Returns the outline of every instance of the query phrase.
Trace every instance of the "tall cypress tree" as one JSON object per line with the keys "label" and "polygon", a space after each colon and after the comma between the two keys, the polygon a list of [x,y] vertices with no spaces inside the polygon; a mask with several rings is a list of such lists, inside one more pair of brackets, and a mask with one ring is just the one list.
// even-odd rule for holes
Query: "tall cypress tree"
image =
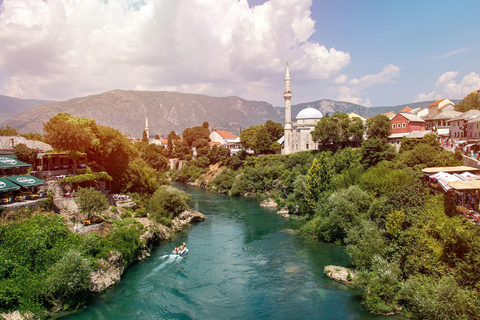
{"label": "tall cypress tree", "polygon": [[310,169],[308,174],[305,199],[311,211],[314,211],[317,206],[319,200],[324,192],[330,189],[331,181],[333,173],[332,170],[332,166],[328,159],[326,154],[322,153],[319,158],[320,159],[315,158]]}

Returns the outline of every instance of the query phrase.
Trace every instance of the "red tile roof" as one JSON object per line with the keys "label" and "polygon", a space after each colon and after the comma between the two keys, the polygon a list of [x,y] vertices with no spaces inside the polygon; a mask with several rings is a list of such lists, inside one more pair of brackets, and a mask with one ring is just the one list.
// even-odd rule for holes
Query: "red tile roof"
{"label": "red tile roof", "polygon": [[398,112],[400,113],[404,113],[414,110],[412,109],[407,106],[408,107],[406,107],[403,109]]}
{"label": "red tile roof", "polygon": [[214,130],[223,138],[230,138],[234,139],[238,137],[237,136],[225,131],[218,130]]}
{"label": "red tile roof", "polygon": [[430,104],[429,107],[432,106],[438,105],[438,104],[444,100],[446,99],[440,99],[442,100],[438,100]]}

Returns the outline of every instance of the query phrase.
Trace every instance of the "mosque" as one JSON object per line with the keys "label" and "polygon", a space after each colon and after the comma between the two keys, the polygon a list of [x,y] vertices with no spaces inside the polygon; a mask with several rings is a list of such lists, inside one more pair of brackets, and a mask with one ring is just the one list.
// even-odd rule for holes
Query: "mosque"
{"label": "mosque", "polygon": [[324,115],[319,110],[309,107],[300,111],[292,122],[291,118],[291,99],[292,95],[291,90],[291,86],[289,70],[287,62],[285,81],[285,91],[284,95],[285,103],[285,121],[284,132],[283,141],[280,141],[282,145],[282,154],[290,154],[303,151],[318,149],[318,143],[314,142],[312,138],[311,133],[314,129],[317,123]]}

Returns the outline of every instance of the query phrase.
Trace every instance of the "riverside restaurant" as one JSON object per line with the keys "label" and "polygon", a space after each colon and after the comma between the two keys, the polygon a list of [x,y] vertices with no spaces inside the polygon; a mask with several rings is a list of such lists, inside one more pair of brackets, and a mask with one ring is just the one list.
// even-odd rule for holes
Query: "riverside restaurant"
{"label": "riverside restaurant", "polygon": [[424,174],[425,179],[428,183],[430,188],[436,192],[443,192],[450,198],[455,206],[456,212],[462,215],[475,224],[480,225],[480,210],[479,206],[480,202],[480,169],[472,167],[462,166],[454,167],[436,167],[426,168],[422,170]]}
{"label": "riverside restaurant", "polygon": [[46,196],[46,193],[42,192],[39,193],[39,187],[45,184],[44,181],[28,174],[28,169],[31,168],[31,165],[21,161],[14,155],[0,155],[0,168],[2,171],[2,177],[0,177],[0,204],[5,205],[14,202],[21,202],[27,200],[34,200]]}

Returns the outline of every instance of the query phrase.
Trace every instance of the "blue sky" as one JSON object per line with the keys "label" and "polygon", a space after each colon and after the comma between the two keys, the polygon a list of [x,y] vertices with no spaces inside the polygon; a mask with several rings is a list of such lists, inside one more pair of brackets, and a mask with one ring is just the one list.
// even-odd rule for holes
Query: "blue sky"
{"label": "blue sky", "polygon": [[283,105],[285,63],[289,62],[292,80],[293,104],[326,98],[352,102],[367,106],[382,106],[445,98],[460,99],[473,90],[480,89],[480,21],[480,1],[436,1],[272,0],[84,0],[80,1],[68,0],[0,0],[0,94],[22,98],[63,100],[117,89],[134,90],[165,90],[221,96],[236,95],[246,99],[266,101],[275,105]]}
{"label": "blue sky", "polygon": [[[321,1],[315,0],[312,7],[312,15],[316,22],[316,31],[312,38],[321,43],[351,53],[352,63],[343,70],[346,74],[357,77],[378,72],[383,65],[392,64],[400,67],[400,76],[392,83],[371,87],[367,94],[375,105],[385,105],[407,103],[417,98],[420,93],[429,93],[435,89],[434,84],[441,75],[450,71],[458,71],[457,82],[472,72],[480,73],[480,42],[475,40],[480,37],[480,1],[348,1],[344,0],[330,1]],[[462,98],[462,94],[450,98]]]}

